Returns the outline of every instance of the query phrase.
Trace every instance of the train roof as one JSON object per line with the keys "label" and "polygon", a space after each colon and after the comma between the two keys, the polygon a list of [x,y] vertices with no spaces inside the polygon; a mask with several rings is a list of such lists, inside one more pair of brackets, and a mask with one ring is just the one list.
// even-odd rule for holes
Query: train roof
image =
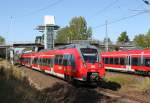
{"label": "train roof", "polygon": [[56,50],[64,49],[75,48],[93,48],[98,49],[96,47],[89,44],[69,44],[71,45],[67,45],[56,48]]}
{"label": "train roof", "polygon": [[40,54],[44,52],[44,53],[48,53],[50,51],[54,51],[63,50],[77,48],[77,49],[84,48],[92,48],[96,49],[98,48],[89,44],[71,44],[69,45],[63,46],[56,48],[53,50],[48,50],[50,49],[45,50],[45,49],[38,52],[22,53],[25,55],[29,55],[32,54],[32,55],[36,55]]}
{"label": "train roof", "polygon": [[112,56],[125,55],[130,54],[134,55],[143,53],[146,54],[150,54],[150,49],[145,49],[143,50],[132,50],[120,51],[116,51],[106,52],[102,52],[101,55],[103,56],[107,55]]}

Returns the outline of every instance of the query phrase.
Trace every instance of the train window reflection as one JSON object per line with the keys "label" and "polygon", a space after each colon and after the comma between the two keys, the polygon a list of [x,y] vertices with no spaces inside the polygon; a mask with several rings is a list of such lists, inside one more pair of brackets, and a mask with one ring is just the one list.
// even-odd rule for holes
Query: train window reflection
{"label": "train window reflection", "polygon": [[119,64],[119,58],[114,58],[114,64]]}
{"label": "train window reflection", "polygon": [[91,63],[94,63],[99,61],[99,58],[97,49],[87,48],[81,48],[81,51],[84,61]]}
{"label": "train window reflection", "polygon": [[125,65],[125,58],[120,58],[120,65]]}
{"label": "train window reflection", "polygon": [[132,58],[132,66],[138,66],[139,62],[138,63],[138,58],[134,58],[136,57]]}
{"label": "train window reflection", "polygon": [[150,66],[150,58],[145,58],[144,61],[145,66]]}

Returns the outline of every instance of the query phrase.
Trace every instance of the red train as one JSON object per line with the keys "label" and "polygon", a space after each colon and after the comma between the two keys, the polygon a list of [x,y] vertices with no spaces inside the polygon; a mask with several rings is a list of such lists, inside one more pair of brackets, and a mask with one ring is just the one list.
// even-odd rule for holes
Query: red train
{"label": "red train", "polygon": [[21,64],[37,70],[43,71],[52,75],[65,79],[69,81],[75,80],[86,81],[99,81],[103,78],[105,74],[105,70],[101,62],[100,63],[101,58],[100,58],[98,49],[92,46],[88,45],[84,45],[74,44],[75,45],[70,45],[54,50],[42,51],[38,52],[34,52],[30,53],[22,54],[20,60]]}
{"label": "red train", "polygon": [[126,51],[120,51],[106,52],[102,52],[101,55],[103,60],[104,66],[105,69],[116,70],[121,71],[134,72],[139,74],[150,75],[150,50],[130,50]]}

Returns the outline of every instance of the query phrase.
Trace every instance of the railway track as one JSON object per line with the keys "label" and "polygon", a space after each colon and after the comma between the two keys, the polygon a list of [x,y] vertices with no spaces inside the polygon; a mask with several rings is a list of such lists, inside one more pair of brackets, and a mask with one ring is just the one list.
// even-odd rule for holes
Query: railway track
{"label": "railway track", "polygon": [[[43,73],[37,71],[24,67],[22,67],[22,68],[34,82],[35,83],[42,89],[43,88],[51,87],[51,85],[52,85],[59,82],[63,83],[63,84],[72,86],[72,85],[68,83],[63,80],[59,79],[58,78],[43,74]],[[111,89],[106,89],[102,87],[98,86],[97,88],[93,88],[92,90],[95,90],[96,92],[101,94],[112,99],[117,101],[117,103],[119,102],[120,103],[150,103],[150,100],[146,100],[141,97],[142,98],[132,96],[130,95],[124,94],[118,93],[120,92],[109,90]],[[91,88],[89,89],[88,87],[84,87],[81,86],[81,88],[83,88],[85,91],[85,88],[87,88],[87,90],[91,90]],[[48,82],[45,82],[46,81]]]}

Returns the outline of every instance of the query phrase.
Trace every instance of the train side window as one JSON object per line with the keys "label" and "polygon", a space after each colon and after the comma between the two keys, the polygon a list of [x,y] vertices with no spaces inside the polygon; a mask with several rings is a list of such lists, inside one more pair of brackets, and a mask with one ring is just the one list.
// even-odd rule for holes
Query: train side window
{"label": "train side window", "polygon": [[35,58],[33,58],[32,64],[35,64]]}
{"label": "train side window", "polygon": [[34,64],[37,64],[37,58],[34,58]]}
{"label": "train side window", "polygon": [[45,58],[41,58],[42,62],[42,65],[45,65]]}
{"label": "train side window", "polygon": [[51,65],[50,64],[50,60],[51,59],[47,58],[47,66]]}
{"label": "train side window", "polygon": [[144,65],[149,67],[150,65],[150,58],[144,58]]}
{"label": "train side window", "polygon": [[59,55],[59,57],[58,64],[61,65],[62,65],[63,57],[63,55]]}
{"label": "train side window", "polygon": [[49,60],[50,64],[51,69],[52,68],[54,63],[54,59],[52,58],[49,59],[50,61]]}
{"label": "train side window", "polygon": [[58,63],[58,61],[59,55],[56,55],[54,61],[55,65],[59,64]]}
{"label": "train side window", "polygon": [[62,65],[63,55],[56,55],[55,58],[55,64],[58,65]]}
{"label": "train side window", "polygon": [[68,55],[68,65],[71,66],[71,55]]}
{"label": "train side window", "polygon": [[73,55],[71,55],[70,62],[71,62],[71,66],[74,67],[75,67],[75,59]]}
{"label": "train side window", "polygon": [[47,58],[44,58],[43,65],[46,66],[47,66],[48,63]]}
{"label": "train side window", "polygon": [[113,58],[109,58],[110,60],[109,59],[109,64],[113,64],[114,62],[113,63]]}
{"label": "train side window", "polygon": [[105,58],[104,61],[105,64],[109,64],[109,59],[107,58]]}
{"label": "train side window", "polygon": [[42,62],[42,58],[40,58],[40,65],[44,64]]}
{"label": "train side window", "polygon": [[119,64],[119,58],[114,58],[114,64]]}
{"label": "train side window", "polygon": [[120,58],[120,65],[125,65],[125,58]]}
{"label": "train side window", "polygon": [[64,55],[63,58],[63,65],[66,66],[70,66],[75,67],[75,59],[73,55]]}
{"label": "train side window", "polygon": [[63,65],[66,66],[68,65],[68,55],[64,55],[63,58]]}
{"label": "train side window", "polygon": [[43,59],[39,58],[39,65],[42,65],[42,60]]}
{"label": "train side window", "polygon": [[132,66],[138,66],[139,62],[138,63],[138,58],[137,57],[133,57],[132,59],[132,63],[131,61]]}
{"label": "train side window", "polygon": [[35,58],[35,64],[38,64],[38,58]]}
{"label": "train side window", "polygon": [[49,60],[50,59],[46,58],[46,66],[50,65],[49,64]]}

